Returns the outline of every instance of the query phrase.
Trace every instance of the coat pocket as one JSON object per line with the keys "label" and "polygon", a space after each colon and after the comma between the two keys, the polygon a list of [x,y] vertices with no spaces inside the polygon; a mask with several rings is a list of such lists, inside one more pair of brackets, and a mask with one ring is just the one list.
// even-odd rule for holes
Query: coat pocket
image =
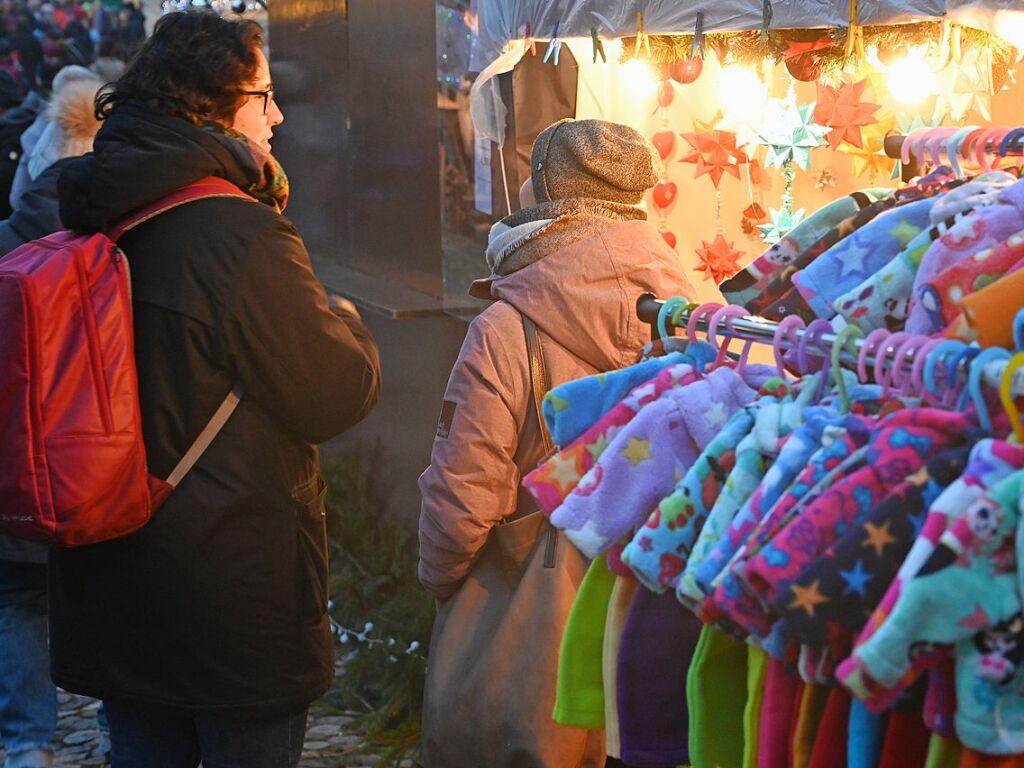
{"label": "coat pocket", "polygon": [[326,486],[319,474],[314,480],[292,493],[296,519],[295,534],[297,538],[296,555],[296,603],[299,619],[304,623],[318,623],[327,611],[329,574],[324,500],[326,493]]}

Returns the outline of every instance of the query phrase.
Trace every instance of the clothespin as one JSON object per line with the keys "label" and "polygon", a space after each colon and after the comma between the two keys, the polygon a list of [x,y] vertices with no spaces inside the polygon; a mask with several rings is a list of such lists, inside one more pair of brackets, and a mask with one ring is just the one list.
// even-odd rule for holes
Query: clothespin
{"label": "clothespin", "polygon": [[773,8],[770,0],[763,0],[761,33],[760,38],[760,45],[762,49],[767,46],[769,28],[773,19]]}
{"label": "clothespin", "polygon": [[592,15],[596,18],[599,23],[591,28],[591,35],[593,43],[593,62],[595,64],[599,55],[604,63],[608,63],[603,43],[599,36],[599,32],[602,26],[611,31],[615,29],[609,20],[599,12],[591,11]]}
{"label": "clothespin", "polygon": [[858,7],[857,0],[850,0],[849,7],[850,12],[849,25],[847,35],[845,55],[848,59],[852,56],[855,50],[862,58],[864,54],[863,32],[858,20]]}
{"label": "clothespin", "polygon": [[696,15],[695,29],[691,47],[690,58],[692,59],[696,57],[698,50],[702,60],[705,56],[705,42],[703,29],[704,17],[704,12],[698,12]]}
{"label": "clothespin", "polygon": [[553,58],[554,65],[558,67],[560,50],[562,43],[558,36],[559,34],[560,20],[555,23],[550,40],[543,58],[543,62],[546,63]]}
{"label": "clothespin", "polygon": [[635,47],[634,52],[634,57],[638,58],[640,53],[641,49],[645,50],[648,58],[652,56],[649,37],[644,30],[644,15],[642,11],[637,11],[637,30]]}
{"label": "clothespin", "polygon": [[593,55],[592,62],[595,64],[599,55],[604,63],[607,63],[607,59],[602,40],[600,39],[598,29],[596,26],[591,28],[591,34],[593,46]]}
{"label": "clothespin", "polygon": [[537,54],[537,49],[536,42],[532,37],[532,27],[531,22],[528,21],[520,27],[520,32],[524,40],[524,53],[527,49],[531,55],[536,56]]}

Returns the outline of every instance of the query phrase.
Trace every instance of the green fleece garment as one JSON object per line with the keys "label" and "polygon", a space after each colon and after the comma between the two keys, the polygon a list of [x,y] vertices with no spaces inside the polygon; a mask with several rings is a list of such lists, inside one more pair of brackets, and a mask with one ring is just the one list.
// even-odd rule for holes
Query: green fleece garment
{"label": "green fleece garment", "polygon": [[605,720],[605,701],[603,681],[602,658],[606,620],[611,596],[616,577],[608,568],[605,556],[600,556],[592,562],[580,586],[568,617],[559,652],[555,703],[552,718],[561,725],[591,729],[603,729]]}
{"label": "green fleece garment", "polygon": [[931,738],[924,768],[959,768],[961,762],[962,750],[960,743],[956,739],[943,737],[934,733]]}
{"label": "green fleece garment", "polygon": [[690,715],[688,737],[690,761],[695,768],[711,768],[741,765],[743,761],[745,696],[736,694],[747,689],[747,646],[709,625],[704,625],[687,677],[687,702]]}
{"label": "green fleece garment", "polygon": [[743,742],[744,748],[742,764],[743,768],[758,768],[759,726],[767,669],[768,655],[762,650],[752,645],[747,647],[747,699],[743,714]]}

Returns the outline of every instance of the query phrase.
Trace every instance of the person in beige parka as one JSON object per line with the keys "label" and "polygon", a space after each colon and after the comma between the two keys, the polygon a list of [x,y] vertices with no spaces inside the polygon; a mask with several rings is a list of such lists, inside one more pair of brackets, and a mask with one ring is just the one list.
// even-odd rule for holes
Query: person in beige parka
{"label": "person in beige parka", "polygon": [[[636,317],[635,300],[646,291],[662,296],[693,294],[681,261],[648,222],[642,198],[658,181],[662,165],[652,146],[633,128],[605,121],[565,119],[546,128],[533,144],[530,179],[520,194],[525,207],[492,226],[486,256],[492,275],[473,284],[471,294],[494,302],[472,322],[448,382],[430,464],[419,480],[422,502],[419,526],[419,580],[440,605],[458,591],[495,527],[523,517],[536,508],[520,485],[521,476],[537,465],[544,452],[539,426],[533,411],[530,368],[522,314],[538,327],[551,385],[630,365],[649,336],[649,329]],[[591,733],[558,725],[550,719],[555,693],[557,646],[550,648],[550,658],[536,661],[551,668],[550,681],[530,695],[538,713],[533,729],[537,743],[533,756],[503,754],[500,740],[493,745],[487,766],[562,768],[603,764],[603,740]],[[458,747],[441,758],[445,745],[432,744],[431,717],[424,717],[424,749],[428,765],[451,767]],[[496,669],[490,682],[501,702],[502,674]],[[489,714],[480,710],[478,727],[485,723]]]}

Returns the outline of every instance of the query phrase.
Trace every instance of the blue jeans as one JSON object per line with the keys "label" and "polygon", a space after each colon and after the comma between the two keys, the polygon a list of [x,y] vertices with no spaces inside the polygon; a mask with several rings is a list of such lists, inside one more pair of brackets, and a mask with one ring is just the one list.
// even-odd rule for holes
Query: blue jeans
{"label": "blue jeans", "polygon": [[0,729],[9,765],[19,766],[18,757],[37,750],[50,751],[57,721],[57,693],[50,676],[50,663],[48,650],[46,565],[0,560]]}
{"label": "blue jeans", "polygon": [[191,714],[134,704],[105,700],[104,704],[110,724],[112,749],[111,768],[196,768],[201,759],[204,768],[295,768],[300,760],[306,728],[307,708],[281,715],[225,714]]}

